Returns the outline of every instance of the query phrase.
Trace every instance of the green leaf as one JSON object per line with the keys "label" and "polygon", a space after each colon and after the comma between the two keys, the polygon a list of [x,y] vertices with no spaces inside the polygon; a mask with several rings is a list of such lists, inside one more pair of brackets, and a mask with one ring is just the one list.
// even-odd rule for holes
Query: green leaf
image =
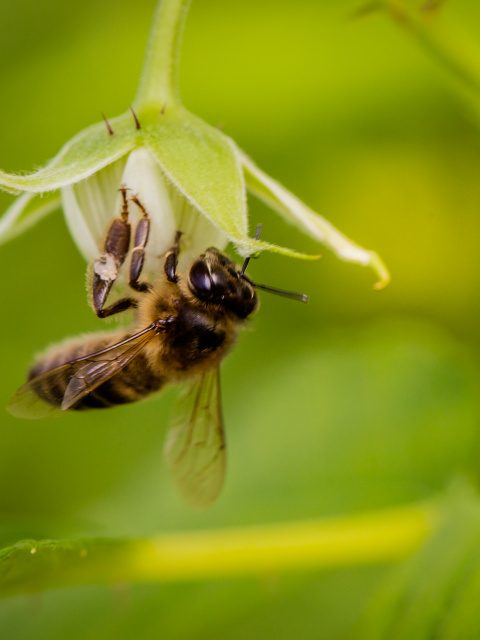
{"label": "green leaf", "polygon": [[196,208],[213,224],[221,230],[233,241],[243,241],[247,239],[247,217],[246,194],[243,175],[234,144],[228,137],[182,108],[167,110],[159,123],[147,125],[144,131],[145,145],[150,149],[164,173],[171,182],[187,199]]}
{"label": "green leaf", "polygon": [[[170,582],[222,579],[225,586],[240,576],[279,575],[290,570],[314,575],[319,569],[397,562],[415,552],[443,521],[443,515],[456,505],[456,495],[444,502],[436,498],[453,474],[467,468],[475,448],[478,420],[477,373],[468,354],[452,340],[430,326],[410,326],[403,322],[377,326],[352,334],[347,342],[335,332],[292,337],[289,353],[272,353],[257,365],[257,376],[251,376],[235,404],[228,402],[230,472],[225,500],[212,510],[210,520],[189,515],[170,490],[156,458],[150,462],[155,471],[141,476],[143,498],[140,504],[134,490],[126,503],[123,490],[118,492],[126,521],[139,519],[128,529],[136,538],[65,540],[20,543],[0,553],[0,593],[22,592],[82,583]],[[98,515],[108,507],[116,511],[118,503],[110,495],[95,508]],[[150,418],[143,412],[142,422],[153,422],[163,408],[153,403]],[[89,458],[93,440],[74,445]],[[258,380],[262,379],[261,402],[244,402],[257,393]],[[163,505],[153,518],[146,526],[144,513],[153,513],[157,504]],[[138,537],[145,528],[160,532],[148,537]],[[295,387],[294,402],[280,402],[278,398],[287,398]],[[344,604],[343,592],[335,595]],[[106,419],[92,415],[90,421]],[[452,538],[460,548],[461,538]],[[248,475],[244,462],[248,456]]]}
{"label": "green leaf", "polygon": [[172,533],[141,539],[94,538],[79,540],[26,540],[0,550],[0,595],[35,592],[55,587],[82,584],[105,584],[220,579],[300,569],[308,570],[366,564],[397,560],[415,551],[435,525],[437,515],[429,504],[414,504],[398,508],[350,516],[234,528]]}
{"label": "green leaf", "polygon": [[[467,52],[461,39],[453,40],[429,19],[427,5],[422,8],[414,9],[406,0],[381,0],[370,7],[371,11],[383,10],[393,21],[397,25],[405,30],[429,56],[447,71],[474,95],[477,101],[480,95],[480,68],[478,59],[474,61],[471,58],[471,52]],[[431,3],[433,8],[436,3]]]}
{"label": "green leaf", "polygon": [[442,518],[437,532],[414,557],[394,571],[374,596],[355,637],[367,640],[428,640],[432,638],[439,640],[467,639],[480,637],[480,617],[478,611],[480,592],[480,501],[471,488],[463,484],[454,487],[441,506]]}
{"label": "green leaf", "polygon": [[122,157],[135,146],[137,135],[130,113],[111,120],[111,124],[114,134],[110,136],[104,123],[99,123],[84,130],[77,135],[65,145],[54,159],[45,167],[36,172],[26,175],[19,175],[11,174],[0,171],[0,188],[15,193],[23,191],[32,192],[43,192],[55,190],[86,178],[107,165]]}
{"label": "green leaf", "polygon": [[60,196],[58,192],[50,192],[41,196],[32,194],[23,194],[16,199],[6,211],[0,219],[0,245],[14,238],[33,226],[44,217],[60,207]]}
{"label": "green leaf", "polygon": [[355,263],[373,268],[379,279],[374,286],[377,290],[386,286],[390,279],[389,272],[381,259],[375,252],[364,249],[349,239],[324,218],[310,209],[294,195],[280,184],[257,167],[244,153],[239,150],[239,158],[242,163],[248,188],[253,193],[279,213],[289,222],[294,224],[314,238],[318,240],[342,260]]}
{"label": "green leaf", "polygon": [[316,260],[320,258],[320,255],[308,254],[278,245],[253,238],[248,238],[244,240],[235,242],[236,250],[242,255],[247,256],[258,252],[265,251],[276,253],[293,258],[307,260]]}

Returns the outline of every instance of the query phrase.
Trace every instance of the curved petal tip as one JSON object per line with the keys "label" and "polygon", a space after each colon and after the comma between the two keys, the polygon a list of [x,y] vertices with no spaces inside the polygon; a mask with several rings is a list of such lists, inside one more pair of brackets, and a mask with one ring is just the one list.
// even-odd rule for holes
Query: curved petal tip
{"label": "curved petal tip", "polygon": [[371,260],[370,265],[374,270],[378,277],[378,279],[373,286],[374,290],[378,291],[383,289],[387,287],[390,282],[391,278],[390,273],[387,268],[385,264],[378,254],[374,252],[371,252]]}

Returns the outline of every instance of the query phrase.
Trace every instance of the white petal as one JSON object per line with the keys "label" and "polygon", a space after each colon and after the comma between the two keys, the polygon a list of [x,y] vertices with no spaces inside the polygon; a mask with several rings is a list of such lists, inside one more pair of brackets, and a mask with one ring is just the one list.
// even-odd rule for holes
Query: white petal
{"label": "white petal", "polygon": [[222,251],[228,243],[228,238],[219,228],[214,225],[192,205],[188,201],[173,185],[169,185],[170,193],[175,211],[176,223],[176,228],[182,232],[180,262],[180,268],[187,265],[193,259],[205,251],[206,248],[213,246]]}
{"label": "white petal", "polygon": [[[208,247],[213,245],[222,250],[228,242],[226,235],[195,209],[166,177],[155,159],[147,149],[141,147],[130,154],[121,181],[137,195],[149,213],[151,220],[151,231],[146,253],[145,273],[151,276],[156,274],[161,267],[159,259],[172,245],[176,230],[182,231],[180,262],[180,269]],[[132,220],[139,214],[132,207]]]}
{"label": "white petal", "polygon": [[[167,179],[156,161],[147,149],[139,148],[130,153],[128,157],[111,164],[87,179],[62,189],[62,201],[67,224],[74,240],[87,261],[91,262],[99,256],[107,228],[112,220],[121,211],[121,196],[119,189],[123,183],[129,190],[129,195],[136,195],[148,212],[151,222],[150,238],[147,245],[144,272],[145,279],[153,280],[162,270],[161,258],[173,243],[176,230],[182,231],[180,269],[211,245],[223,250],[228,241],[226,235],[199,213]],[[132,231],[142,214],[137,206],[131,202],[129,208]],[[120,271],[119,282],[125,282],[128,276],[128,266]]]}
{"label": "white petal", "polygon": [[66,222],[73,239],[88,262],[93,261],[99,254],[101,245],[107,228],[113,217],[119,214],[120,198],[118,190],[122,182],[122,175],[126,160],[121,159],[98,171],[90,177],[75,184],[62,189],[62,201]]}
{"label": "white petal", "polygon": [[[158,273],[161,267],[160,258],[173,243],[177,226],[174,208],[166,180],[158,164],[146,148],[138,148],[129,155],[123,174],[121,182],[131,190],[129,194],[136,194],[148,213],[151,221],[150,236],[146,250],[145,275],[151,277]],[[133,203],[130,207],[132,225],[142,216],[138,208]]]}

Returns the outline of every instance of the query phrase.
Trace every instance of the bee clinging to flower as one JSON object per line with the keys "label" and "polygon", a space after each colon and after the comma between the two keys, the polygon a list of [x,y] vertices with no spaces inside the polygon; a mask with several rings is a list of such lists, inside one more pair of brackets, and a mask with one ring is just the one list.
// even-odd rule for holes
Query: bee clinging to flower
{"label": "bee clinging to flower", "polygon": [[[255,283],[245,274],[249,257],[240,268],[214,246],[195,258],[182,274],[178,270],[182,233],[177,231],[172,245],[164,255],[162,268],[153,284],[141,278],[150,232],[150,215],[136,194],[129,198],[127,187],[123,185],[121,213],[108,225],[102,254],[93,263],[90,292],[92,306],[98,318],[106,318],[135,308],[135,322],[131,328],[75,338],[47,351],[30,370],[27,383],[16,392],[9,405],[10,412],[19,417],[40,418],[60,410],[103,409],[140,400],[163,389],[167,383],[190,383],[178,404],[166,449],[167,457],[180,487],[187,499],[197,505],[206,505],[216,498],[222,485],[225,465],[225,444],[220,393],[219,365],[234,343],[239,330],[258,305],[257,288],[306,302],[306,296]],[[128,284],[133,293],[107,305],[110,292],[122,268],[128,269]],[[132,234],[129,211],[134,205],[141,213]]]}
{"label": "bee clinging to flower", "polygon": [[[0,220],[0,243],[12,239],[55,210],[62,208],[72,237],[90,265],[90,302],[97,316],[104,318],[133,309],[135,314],[132,327],[72,340],[45,353],[32,368],[29,381],[15,396],[10,406],[12,413],[29,417],[61,410],[100,408],[136,401],[162,389],[168,383],[183,382],[188,386],[180,401],[166,447],[168,460],[185,495],[197,505],[209,504],[218,494],[223,480],[225,453],[218,370],[220,363],[234,343],[237,333],[256,309],[258,288],[305,302],[305,296],[254,283],[245,272],[250,255],[269,250],[292,258],[315,258],[286,247],[280,247],[248,234],[247,189],[342,260],[373,268],[377,276],[376,289],[388,284],[389,273],[378,255],[357,245],[254,164],[232,139],[188,111],[181,102],[177,83],[179,50],[188,0],[160,0],[139,88],[131,111],[87,128],[70,140],[44,168],[29,174],[14,174],[0,171],[0,189],[19,195]],[[239,267],[222,252],[230,241],[245,262]],[[116,285],[130,288],[130,293],[112,302],[110,295]]]}

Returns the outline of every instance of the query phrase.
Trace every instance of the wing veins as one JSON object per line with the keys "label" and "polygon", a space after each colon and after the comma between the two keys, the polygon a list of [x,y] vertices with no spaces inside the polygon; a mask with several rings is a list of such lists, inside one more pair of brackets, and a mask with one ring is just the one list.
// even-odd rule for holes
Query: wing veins
{"label": "wing veins", "polygon": [[204,374],[192,383],[187,393],[184,393],[177,404],[174,419],[168,434],[165,451],[169,465],[178,486],[185,499],[194,506],[205,507],[216,499],[223,483],[225,467],[225,453],[226,449],[221,409],[220,384],[219,371],[216,369]]}
{"label": "wing veins", "polygon": [[[155,333],[151,333],[146,335],[147,331],[153,331],[151,327],[134,335],[134,339],[142,338],[138,343],[136,342],[123,352],[116,358],[104,360],[97,360],[98,356],[106,352],[104,351],[95,353],[75,362],[87,362],[80,369],[73,374],[65,390],[63,401],[61,406],[62,410],[66,410],[70,408],[88,394],[96,390],[99,386],[107,381],[120,371],[127,366],[130,361],[140,352],[149,341],[154,337]],[[110,352],[132,341],[132,338],[120,342],[108,349]],[[88,369],[91,365],[105,365],[99,367],[92,375],[89,382]],[[76,382],[82,385],[80,388],[76,389]],[[83,369],[88,370],[82,373]]]}
{"label": "wing veins", "polygon": [[[95,377],[93,378],[94,382],[88,385],[83,382],[82,394],[78,389],[78,397],[72,402],[65,402],[64,409],[70,408],[76,402],[89,393],[94,391],[99,385],[106,381],[127,365],[130,360],[158,333],[157,323],[153,323],[145,328],[122,340],[97,351],[72,359],[60,365],[39,374],[20,387],[9,402],[8,409],[14,415],[24,418],[41,418],[59,411],[63,403],[68,386],[74,379],[81,380],[81,376],[89,372],[79,373],[86,367],[104,362],[106,368],[110,366],[111,370],[100,377],[99,383],[95,384]],[[48,381],[57,382],[63,376],[67,378],[68,383],[62,395],[57,395],[56,401],[48,400],[42,395],[38,393],[38,389]],[[112,354],[103,361],[98,359],[105,354]],[[130,345],[123,352],[122,350],[126,345]]]}

